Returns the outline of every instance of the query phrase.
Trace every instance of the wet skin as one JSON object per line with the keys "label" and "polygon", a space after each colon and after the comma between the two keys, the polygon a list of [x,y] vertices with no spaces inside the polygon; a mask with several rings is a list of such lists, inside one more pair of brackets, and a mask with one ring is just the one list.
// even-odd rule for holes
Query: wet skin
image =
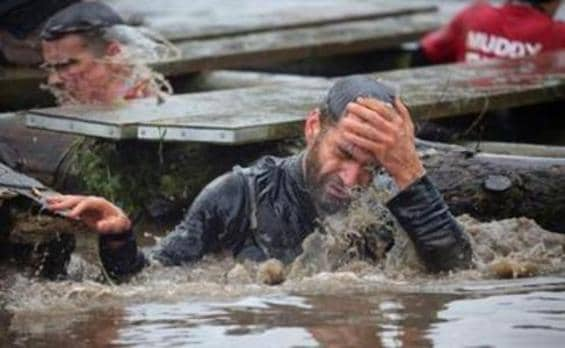
{"label": "wet skin", "polygon": [[[124,67],[109,63],[90,49],[87,45],[84,37],[77,34],[70,34],[56,40],[42,42],[42,47],[44,62],[43,67],[48,71],[48,85],[64,90],[78,103],[91,104],[91,103],[108,104],[112,102],[123,94],[123,79]],[[106,48],[106,57],[118,54],[120,50],[119,43],[110,43]]]}
{"label": "wet skin", "polygon": [[364,188],[370,183],[375,167],[382,166],[392,175],[401,191],[424,174],[423,166],[416,153],[414,142],[414,127],[408,111],[398,99],[394,107],[373,99],[359,99],[348,105],[344,115],[336,125],[328,125],[321,119],[319,110],[311,112],[306,123],[306,137],[309,149],[305,162],[306,179],[319,206],[328,213],[334,213],[349,202],[353,188]]}

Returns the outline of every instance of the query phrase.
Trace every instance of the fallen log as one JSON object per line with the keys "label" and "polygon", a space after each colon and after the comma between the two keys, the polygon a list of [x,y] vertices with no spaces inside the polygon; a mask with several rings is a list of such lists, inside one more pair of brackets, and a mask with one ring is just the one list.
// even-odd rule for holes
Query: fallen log
{"label": "fallen log", "polygon": [[527,217],[533,219],[545,229],[556,232],[565,233],[565,223],[562,218],[565,214],[565,186],[562,181],[565,176],[565,158],[549,158],[477,153],[463,147],[420,141],[418,144],[427,172],[435,183],[455,215],[468,214],[482,221],[520,217]]}
{"label": "fallen log", "polygon": [[565,146],[554,146],[520,143],[498,142],[486,142],[466,142],[461,145],[471,149],[475,149],[482,152],[498,154],[512,155],[534,157],[565,158]]}
{"label": "fallen log", "polygon": [[25,126],[23,117],[15,113],[0,114],[0,162],[21,173],[36,178],[44,184],[56,189],[64,189],[66,184],[63,167],[65,160],[72,150],[74,145],[83,137],[69,134],[64,134],[36,129],[32,129]]}
{"label": "fallen log", "polygon": [[30,200],[38,204],[34,205],[43,208],[45,197],[56,194],[36,180],[16,172],[0,162],[0,263],[14,264],[15,268],[28,271],[35,275],[51,279],[55,279],[64,274],[75,244],[75,233],[84,228],[69,220],[49,215],[38,214],[35,208],[30,208]]}
{"label": "fallen log", "polygon": [[[81,187],[80,182],[86,180],[89,193],[102,195],[120,202],[135,201],[136,205],[146,210],[163,210],[163,204],[167,205],[168,215],[177,216],[172,210],[183,210],[206,183],[238,163],[243,164],[266,153],[284,154],[288,148],[282,150],[274,144],[260,147],[255,146],[227,147],[199,144],[195,146],[184,144],[162,147],[158,144],[133,141],[115,147],[111,142],[105,142],[108,146],[100,145],[73,151],[89,155],[80,162],[71,162],[76,156],[66,156],[63,164],[54,165],[54,161],[38,161],[54,154],[50,146],[34,146],[34,151],[25,153],[26,163],[34,163],[43,167],[35,167],[32,172],[39,171],[45,176],[53,178],[71,177],[77,185],[64,187],[63,192]],[[480,220],[503,219],[524,216],[535,220],[546,229],[557,232],[565,232],[565,223],[561,218],[565,213],[565,187],[562,183],[565,176],[565,158],[550,158],[476,153],[467,148],[454,145],[417,141],[427,171],[442,193],[455,215],[468,214]],[[48,142],[61,142],[59,135],[54,135]],[[211,158],[224,158],[228,161],[210,161]],[[98,162],[99,167],[92,167],[93,161]],[[162,215],[154,211],[151,215]],[[141,187],[148,192],[140,192]]]}

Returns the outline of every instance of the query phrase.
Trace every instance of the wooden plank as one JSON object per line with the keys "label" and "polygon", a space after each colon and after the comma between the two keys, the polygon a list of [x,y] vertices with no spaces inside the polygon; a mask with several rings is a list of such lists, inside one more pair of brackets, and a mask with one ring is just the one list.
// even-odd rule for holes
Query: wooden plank
{"label": "wooden plank", "polygon": [[388,82],[395,87],[412,108],[415,117],[419,119],[434,119],[465,114],[480,113],[485,111],[529,105],[560,100],[565,96],[565,50],[544,54],[536,57],[517,60],[495,60],[471,63],[450,64],[416,69],[407,69],[369,75]]}
{"label": "wooden plank", "polygon": [[[151,100],[138,101],[123,109],[83,108],[56,108],[49,110],[35,110],[28,115],[28,124],[49,129],[62,130],[53,120],[68,122],[82,122],[86,124],[103,124],[120,129],[128,129],[140,139],[172,141],[194,141],[235,144],[280,139],[299,129],[307,112],[320,102],[333,81],[321,79],[312,80],[305,78],[304,82],[280,86],[272,85],[222,91],[174,96],[159,107]],[[389,72],[369,75],[395,87],[411,109],[414,117],[418,119],[431,119],[464,114],[479,113],[490,110],[561,100],[565,94],[565,50],[528,59],[509,61],[492,61],[469,64],[455,64]],[[83,134],[90,134],[81,129],[73,132]]]}
{"label": "wooden plank", "polygon": [[262,72],[243,71],[233,70],[215,70],[213,71],[207,71],[195,74],[184,84],[185,88],[192,91],[207,91],[236,89],[259,86],[274,85],[278,86],[289,85],[307,85],[318,86],[326,81],[328,78],[318,77],[310,77],[306,78],[300,75],[286,74],[277,74]]}
{"label": "wooden plank", "polygon": [[[177,43],[182,53],[181,58],[151,64],[159,71],[169,76],[201,71],[232,67],[269,64],[303,58],[328,56],[344,53],[360,52],[380,48],[395,46],[403,42],[415,40],[424,33],[437,27],[438,23],[436,15],[424,14],[423,15],[403,16],[372,21],[361,21],[320,26],[313,28],[286,30],[207,40],[199,40]],[[33,106],[37,99],[45,99],[46,93],[39,90],[39,85],[45,81],[45,73],[37,69],[23,68],[0,68],[0,105],[10,105],[17,102],[26,106]]]}
{"label": "wooden plank", "polygon": [[302,28],[251,34],[211,40],[196,40],[176,43],[182,54],[182,58],[158,63],[155,68],[167,75],[242,66],[262,65],[305,58],[324,57],[340,54],[369,51],[374,49],[395,47],[403,43],[417,40],[425,33],[438,27],[440,23],[435,14],[417,14],[372,20],[324,25],[312,28]]}
{"label": "wooden plank", "polygon": [[112,6],[130,22],[142,25],[162,34],[170,40],[177,41],[208,39],[272,31],[310,27],[402,15],[437,11],[436,6],[420,1],[406,1],[392,2],[388,1],[342,0],[311,0],[307,1],[295,0],[244,0],[236,1],[214,0],[192,0],[189,5],[183,0],[150,1],[128,0],[113,0],[107,2]]}
{"label": "wooden plank", "polygon": [[[297,89],[293,87],[282,89],[277,86],[260,87],[214,92],[177,95],[168,98],[164,104],[157,105],[154,99],[134,100],[125,108],[116,108],[97,106],[72,106],[33,110],[26,114],[26,124],[31,127],[46,129],[63,132],[101,137],[116,140],[140,137],[144,139],[148,137],[154,140],[187,140],[185,131],[179,131],[177,136],[178,124],[184,128],[189,121],[189,134],[202,141],[213,139],[219,143],[233,143],[234,139],[243,137],[242,133],[257,133],[252,128],[259,127],[264,134],[262,139],[267,140],[276,131],[288,137],[288,131],[283,130],[288,124],[295,125],[300,123],[304,116],[301,112],[306,104],[313,108],[312,96],[316,94],[321,101],[324,91],[317,87],[310,93],[306,92],[306,88]],[[149,127],[138,130],[139,125],[149,125]],[[277,125],[273,131],[270,124],[274,121]],[[253,112],[259,101],[262,106]]]}

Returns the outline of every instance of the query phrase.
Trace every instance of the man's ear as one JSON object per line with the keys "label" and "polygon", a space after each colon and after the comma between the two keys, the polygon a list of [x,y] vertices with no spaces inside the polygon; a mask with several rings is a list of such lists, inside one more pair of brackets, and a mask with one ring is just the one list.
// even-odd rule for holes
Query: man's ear
{"label": "man's ear", "polygon": [[322,125],[321,124],[320,114],[320,110],[317,108],[309,112],[305,124],[305,138],[308,145],[311,145],[314,141],[314,140],[319,134],[321,130]]}
{"label": "man's ear", "polygon": [[111,57],[120,54],[122,51],[122,45],[115,41],[113,41],[109,43],[106,48],[106,55]]}

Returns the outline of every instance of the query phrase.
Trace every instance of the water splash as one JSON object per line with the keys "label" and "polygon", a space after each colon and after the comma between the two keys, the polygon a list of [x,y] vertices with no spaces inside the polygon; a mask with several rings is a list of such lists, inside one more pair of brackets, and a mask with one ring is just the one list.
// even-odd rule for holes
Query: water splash
{"label": "water splash", "polygon": [[[318,294],[335,294],[383,291],[418,292],[455,292],[486,282],[495,282],[499,279],[541,276],[565,271],[564,253],[565,247],[565,235],[547,232],[531,220],[520,218],[482,223],[467,216],[457,218],[473,243],[475,269],[440,275],[432,275],[425,272],[408,237],[394,222],[384,205],[391,191],[369,190],[354,203],[347,214],[326,219],[322,224],[323,228],[310,235],[303,243],[304,253],[293,263],[285,267],[281,266],[278,275],[285,280],[280,286],[265,285],[264,266],[250,262],[239,264],[231,257],[219,255],[207,257],[194,265],[179,267],[165,267],[154,265],[146,269],[127,283],[117,286],[100,283],[100,268],[74,256],[69,269],[70,280],[59,282],[40,281],[19,275],[10,280],[11,284],[3,291],[6,308],[12,312],[23,313],[41,311],[81,311],[94,308],[107,308],[111,303],[119,304],[152,301],[173,302],[191,297],[202,299],[231,299],[243,296],[285,293]],[[394,247],[386,253],[388,242],[386,238],[371,238],[375,230],[384,230],[393,233],[395,240]]]}
{"label": "water splash", "polygon": [[[146,28],[137,28],[126,25],[117,25],[103,30],[102,37],[109,42],[119,42],[121,46],[120,52],[110,56],[106,55],[96,61],[112,68],[114,79],[121,82],[126,89],[124,93],[134,90],[140,93],[134,97],[143,97],[154,96],[158,103],[162,103],[173,91],[172,87],[164,75],[152,69],[148,64],[171,60],[179,58],[181,53],[174,45],[160,35]],[[124,105],[126,101],[124,95],[116,96],[115,100],[109,101],[101,101],[89,95],[80,95],[78,90],[71,91],[62,85],[41,84],[41,88],[53,94],[59,105],[100,104],[119,107]]]}

